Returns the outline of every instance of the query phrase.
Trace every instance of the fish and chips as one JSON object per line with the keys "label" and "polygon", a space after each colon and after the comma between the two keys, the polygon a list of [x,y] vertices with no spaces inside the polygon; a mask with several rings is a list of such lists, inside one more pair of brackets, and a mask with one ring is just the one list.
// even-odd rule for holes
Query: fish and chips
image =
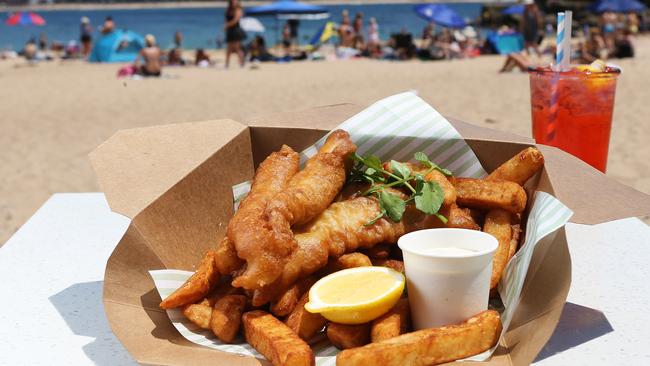
{"label": "fish and chips", "polygon": [[343,350],[337,357],[338,366],[400,365],[413,366],[443,363],[475,355],[493,347],[499,340],[502,327],[497,311],[487,310],[459,324],[413,331],[408,296],[405,292],[397,303],[387,312],[368,323],[353,325],[330,322],[321,315],[305,310],[310,288],[322,277],[345,269],[369,266],[383,266],[405,273],[401,252],[395,244],[402,235],[413,231],[434,228],[454,228],[485,231],[497,239],[498,247],[494,256],[490,288],[496,287],[507,264],[517,251],[523,225],[521,218],[527,204],[527,195],[522,186],[543,167],[543,156],[536,148],[526,148],[483,179],[456,177],[418,152],[414,162],[381,161],[373,157],[360,157],[345,130],[332,131],[318,152],[300,170],[298,154],[287,146],[271,154],[258,167],[249,193],[231,219],[224,237],[214,250],[208,251],[186,283],[161,302],[162,309],[180,308],[185,316],[200,329],[211,330],[223,343],[233,343],[239,334],[274,365],[315,365],[315,357],[309,343],[326,336],[333,345]]}

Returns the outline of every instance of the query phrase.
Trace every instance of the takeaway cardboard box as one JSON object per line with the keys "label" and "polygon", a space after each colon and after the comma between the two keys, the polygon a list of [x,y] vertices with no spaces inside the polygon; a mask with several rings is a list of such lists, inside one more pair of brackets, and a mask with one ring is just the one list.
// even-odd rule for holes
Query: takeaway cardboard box
{"label": "takeaway cardboard box", "polygon": [[[284,143],[299,151],[311,144],[341,122],[360,111],[361,107],[344,104],[261,117],[243,124],[230,120],[211,121],[160,126],[120,131],[91,153],[90,157],[112,210],[132,218],[131,224],[107,263],[104,286],[104,304],[107,317],[115,334],[138,362],[149,365],[254,365],[266,362],[255,358],[220,352],[193,344],[181,336],[172,325],[165,312],[158,307],[160,299],[148,271],[152,269],[172,268],[192,270],[198,259],[224,235],[227,222],[232,213],[232,185],[252,178],[255,166],[265,157]],[[532,362],[553,332],[566,299],[571,279],[571,265],[564,228],[546,238],[535,250],[516,313],[504,340],[487,365],[526,365]],[[575,212],[571,222],[593,224],[620,218],[647,214],[650,209],[650,197],[611,180],[577,159],[554,148],[538,146],[546,158],[545,169],[526,188],[551,193]],[[533,142],[529,139],[452,120],[453,124],[474,151],[488,172]]]}

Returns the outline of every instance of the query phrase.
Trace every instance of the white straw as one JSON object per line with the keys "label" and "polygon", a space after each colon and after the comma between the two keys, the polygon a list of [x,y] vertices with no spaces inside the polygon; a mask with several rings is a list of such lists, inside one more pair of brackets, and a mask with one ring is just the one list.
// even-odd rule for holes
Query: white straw
{"label": "white straw", "polygon": [[563,45],[562,43],[564,57],[562,59],[560,65],[560,71],[568,71],[570,67],[571,50],[572,16],[572,11],[564,11],[564,34]]}

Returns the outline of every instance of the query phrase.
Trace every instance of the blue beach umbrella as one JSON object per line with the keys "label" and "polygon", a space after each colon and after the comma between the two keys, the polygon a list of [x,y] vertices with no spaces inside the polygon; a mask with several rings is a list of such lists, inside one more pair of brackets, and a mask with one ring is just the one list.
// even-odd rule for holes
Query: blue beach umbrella
{"label": "blue beach umbrella", "polygon": [[245,15],[273,15],[277,16],[284,15],[295,15],[295,18],[313,18],[313,16],[321,16],[325,17],[329,16],[328,10],[325,7],[303,3],[292,0],[279,0],[267,5],[252,7],[245,10]]}
{"label": "blue beach umbrella", "polygon": [[464,20],[458,13],[448,6],[443,4],[421,4],[413,7],[416,14],[426,20],[445,27],[454,28],[461,28],[467,25]]}
{"label": "blue beach umbrella", "polygon": [[634,12],[639,12],[644,11],[647,7],[642,3],[637,0],[599,0],[591,6],[591,10],[597,13],[600,13],[608,11],[623,13]]}
{"label": "blue beach umbrella", "polygon": [[525,6],[520,4],[516,5],[513,5],[508,7],[504,9],[501,13],[505,15],[520,15],[524,13],[524,10]]}

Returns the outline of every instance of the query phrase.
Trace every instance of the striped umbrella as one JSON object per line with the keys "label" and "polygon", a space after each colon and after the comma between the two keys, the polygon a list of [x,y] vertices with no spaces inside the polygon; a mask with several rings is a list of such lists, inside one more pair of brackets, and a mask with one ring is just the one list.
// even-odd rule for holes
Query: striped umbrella
{"label": "striped umbrella", "polygon": [[5,23],[10,26],[17,25],[33,25],[42,26],[46,23],[44,19],[39,15],[33,12],[17,12],[10,15],[7,19]]}

